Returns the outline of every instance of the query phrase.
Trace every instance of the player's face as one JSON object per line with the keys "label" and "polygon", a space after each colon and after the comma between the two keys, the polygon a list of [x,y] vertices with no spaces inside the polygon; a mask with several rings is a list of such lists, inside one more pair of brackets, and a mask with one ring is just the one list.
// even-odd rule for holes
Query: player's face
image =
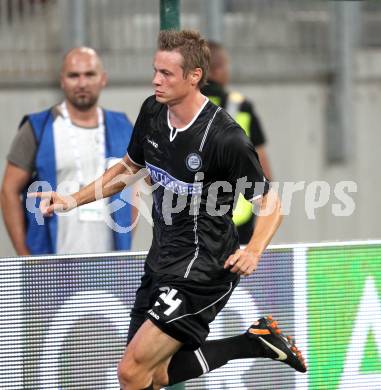
{"label": "player's face", "polygon": [[99,61],[95,55],[81,52],[69,55],[66,59],[61,72],[61,87],[67,99],[74,107],[81,111],[85,111],[91,108],[97,103],[101,90],[106,84],[106,76]]}
{"label": "player's face", "polygon": [[178,103],[186,97],[190,92],[194,90],[197,84],[192,79],[192,72],[185,76],[182,68],[183,58],[181,54],[177,51],[157,51],[154,60],[154,77],[152,82],[154,86],[156,99],[158,102],[170,105]]}

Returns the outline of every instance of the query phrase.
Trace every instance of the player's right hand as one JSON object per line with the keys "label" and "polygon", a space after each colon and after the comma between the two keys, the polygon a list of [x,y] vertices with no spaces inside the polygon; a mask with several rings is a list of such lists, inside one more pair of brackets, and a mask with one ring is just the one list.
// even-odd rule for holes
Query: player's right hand
{"label": "player's right hand", "polygon": [[27,197],[41,198],[40,209],[41,213],[45,216],[51,216],[55,213],[60,212],[67,212],[78,206],[73,196],[64,196],[59,194],[55,192],[31,192],[33,193],[28,193]]}

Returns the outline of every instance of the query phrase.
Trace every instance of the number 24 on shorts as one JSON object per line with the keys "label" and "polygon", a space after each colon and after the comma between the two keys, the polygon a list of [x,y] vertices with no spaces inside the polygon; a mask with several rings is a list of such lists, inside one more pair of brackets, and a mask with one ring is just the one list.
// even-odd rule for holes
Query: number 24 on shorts
{"label": "number 24 on shorts", "polygon": [[[182,300],[177,298],[178,299],[175,299],[175,295],[179,292],[175,289],[169,289],[168,287],[164,289],[167,290],[159,296],[159,298],[164,304],[168,306],[168,307],[164,312],[165,315],[168,316],[172,314],[180,305],[182,302]],[[155,308],[161,304],[158,299],[155,304]]]}

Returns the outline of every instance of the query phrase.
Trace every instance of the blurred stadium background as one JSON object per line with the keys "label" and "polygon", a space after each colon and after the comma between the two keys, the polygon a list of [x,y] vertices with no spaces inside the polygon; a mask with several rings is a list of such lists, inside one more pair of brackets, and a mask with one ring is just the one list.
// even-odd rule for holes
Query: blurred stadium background
{"label": "blurred stadium background", "polygon": [[[318,248],[290,245],[300,242],[314,242],[380,239],[381,208],[379,204],[381,189],[378,170],[381,165],[381,1],[235,0],[180,0],[180,28],[193,28],[224,44],[231,55],[232,86],[253,100],[264,126],[268,140],[268,151],[275,181],[304,182],[306,186],[315,181],[330,183],[330,196],[326,206],[316,209],[314,220],[305,211],[306,191],[295,192],[290,211],[272,243],[289,244],[269,251],[269,266],[254,280],[246,282],[247,291],[259,290],[258,302],[264,301],[288,323],[292,333],[302,330],[302,343],[312,340],[308,350],[313,372],[305,379],[291,378],[289,371],[274,377],[254,378],[255,387],[245,387],[251,376],[236,380],[230,375],[188,386],[193,389],[364,389],[381,389],[381,251],[379,241],[368,245]],[[101,103],[106,107],[124,111],[135,121],[142,101],[151,93],[152,58],[160,25],[160,0],[0,0],[0,175],[3,171],[7,152],[20,120],[25,113],[37,111],[58,102],[61,96],[57,81],[62,55],[71,46],[85,44],[98,49],[109,75],[109,85],[103,93]],[[117,322],[121,334],[113,334],[106,322],[99,328],[96,314],[85,310],[89,322],[77,326],[95,326],[93,335],[103,336],[114,352],[119,351],[125,326],[122,318],[128,310],[130,297],[123,297],[127,310],[110,295],[102,295],[106,290],[120,298],[124,288],[133,294],[140,268],[132,269],[133,279],[128,279],[124,272],[134,266],[110,254],[109,262],[99,258],[21,260],[14,258],[0,260],[1,306],[4,317],[0,320],[4,349],[0,357],[0,389],[58,389],[50,381],[38,382],[38,365],[47,368],[51,362],[40,360],[43,330],[53,329],[46,315],[47,309],[55,310],[70,296],[70,281],[74,271],[86,291],[100,291],[101,302],[116,307],[116,315],[108,314],[104,317]],[[354,181],[358,192],[350,194],[356,204],[350,216],[333,216],[332,207],[338,201],[333,191],[339,181]],[[148,248],[151,227],[142,220],[136,232],[132,249],[140,251]],[[77,388],[70,379],[60,389],[117,389],[108,366],[102,370],[108,387],[96,387],[101,381]],[[65,350],[69,378],[72,363],[68,350],[81,354],[85,346],[79,341],[85,329],[77,329]],[[54,282],[48,280],[37,288],[34,281],[50,272],[58,272],[62,266],[68,271],[56,275],[65,292],[50,292]],[[14,255],[3,225],[0,220],[0,258]],[[361,345],[352,344],[351,325],[362,327],[367,333]],[[225,319],[230,332],[237,328],[236,313],[232,309]],[[368,375],[364,383],[360,374],[345,382],[336,378],[351,371]],[[374,325],[355,321],[365,313]],[[265,299],[269,286],[280,295]],[[349,349],[360,357],[360,362],[350,360]],[[72,300],[74,313],[85,309]],[[333,344],[323,338],[325,326]],[[99,356],[99,350],[87,352],[91,358]],[[75,299],[81,298],[81,289],[72,292]],[[105,272],[91,268],[95,265],[107,267]],[[341,334],[341,320],[348,324]],[[279,273],[280,279],[273,280],[272,275]],[[116,278],[120,291],[112,283]],[[322,291],[333,293],[323,297]],[[11,332],[13,324],[19,331]],[[246,301],[245,291],[239,292]],[[88,297],[90,307],[93,294]],[[339,307],[337,314],[331,307]],[[295,315],[301,309],[301,318]],[[61,369],[60,378],[66,375]]]}
{"label": "blurred stadium background", "polygon": [[[379,130],[381,94],[381,5],[378,1],[344,2],[285,0],[247,0],[225,1],[181,0],[181,27],[198,29],[204,34],[225,43],[232,57],[232,86],[253,99],[268,138],[268,149],[275,180],[311,183],[316,180],[327,181],[332,187],[329,203],[316,211],[316,220],[308,219],[305,209],[305,191],[295,193],[290,213],[273,242],[296,242],[379,238],[381,209],[377,206],[381,189],[377,169],[380,165],[381,134]],[[63,51],[74,44],[86,43],[100,51],[110,78],[110,85],[101,96],[104,106],[124,111],[135,121],[141,102],[151,93],[152,57],[160,24],[159,1],[117,0],[110,1],[94,0],[59,1],[55,0],[0,0],[0,136],[0,173],[4,166],[5,157],[22,115],[41,109],[61,99],[57,79]],[[343,180],[354,180],[357,184],[357,193],[351,194],[357,207],[351,216],[337,218],[332,215],[331,207],[335,200],[333,190],[336,183]],[[0,256],[13,254],[2,225],[0,231],[1,243]],[[139,234],[134,244],[134,249],[145,249],[149,243],[145,234]],[[142,222],[139,232],[148,230]]]}

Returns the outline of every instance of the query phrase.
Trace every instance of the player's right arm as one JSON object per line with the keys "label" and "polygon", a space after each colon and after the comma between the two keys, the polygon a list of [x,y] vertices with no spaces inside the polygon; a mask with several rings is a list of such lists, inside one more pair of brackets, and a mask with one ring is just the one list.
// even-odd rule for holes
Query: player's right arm
{"label": "player's right arm", "polygon": [[41,212],[46,216],[52,215],[55,212],[69,211],[74,208],[100,199],[109,197],[119,192],[128,186],[132,185],[140,179],[148,176],[147,170],[143,167],[145,162],[143,147],[143,134],[142,130],[146,127],[145,122],[146,114],[155,101],[154,97],[149,97],[143,104],[136,122],[130,142],[127,153],[122,161],[109,168],[101,177],[84,187],[77,192],[69,196],[63,196],[54,192],[44,192],[28,194],[28,196],[39,197],[43,199],[40,205]]}
{"label": "player's right arm", "polygon": [[5,225],[17,255],[21,256],[25,256],[30,254],[29,250],[26,245],[26,232],[24,211],[21,199],[21,193],[31,178],[31,174],[27,171],[9,162],[8,162],[5,169],[1,191],[1,206],[3,218]]}
{"label": "player's right arm", "polygon": [[67,196],[61,195],[55,192],[39,192],[29,193],[27,197],[38,197],[42,199],[40,206],[41,211],[44,216],[50,216],[55,212],[66,212],[85,204],[101,199],[109,197],[117,193],[136,182],[147,175],[147,171],[137,165],[126,155],[123,160],[106,170],[102,176],[84,187],[77,192]]}
{"label": "player's right arm", "polygon": [[42,198],[40,205],[40,210],[44,216],[49,216],[56,212],[69,211],[74,208],[100,199],[109,197],[119,192],[128,186],[147,176],[147,172],[144,166],[144,154],[142,148],[143,143],[140,129],[144,129],[143,119],[144,115],[143,111],[145,103],[144,102],[134,127],[127,153],[123,160],[106,170],[103,175],[94,181],[82,188],[77,192],[68,196],[64,196],[54,192],[41,192],[28,194],[28,196]]}

